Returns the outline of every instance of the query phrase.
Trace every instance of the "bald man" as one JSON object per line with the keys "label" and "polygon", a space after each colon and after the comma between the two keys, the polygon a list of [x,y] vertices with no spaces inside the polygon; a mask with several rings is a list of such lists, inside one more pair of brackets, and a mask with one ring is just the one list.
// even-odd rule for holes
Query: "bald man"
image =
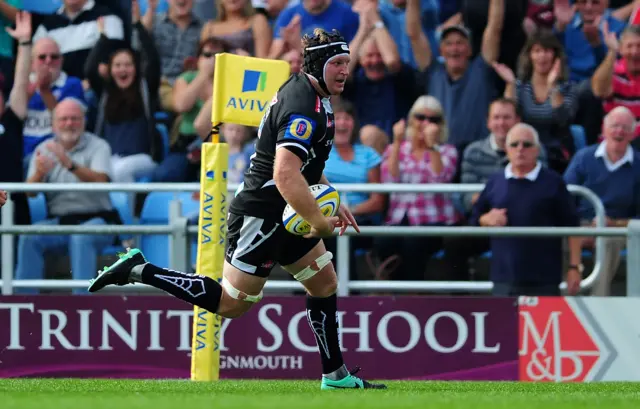
{"label": "bald man", "polygon": [[[604,204],[608,226],[626,227],[630,219],[640,217],[640,156],[629,144],[634,138],[636,126],[635,116],[628,108],[620,106],[613,109],[605,116],[602,127],[603,141],[599,144],[586,147],[575,154],[564,175],[565,181],[569,184],[582,185],[597,194]],[[620,253],[626,244],[625,238],[607,237],[605,241],[605,254],[601,278],[594,288],[593,295],[606,296],[611,295],[611,283],[620,265]],[[583,225],[592,225],[595,215],[592,205],[583,198],[579,205],[579,213]],[[593,248],[593,239],[583,240],[583,247]]]}
{"label": "bald man", "polygon": [[[531,125],[520,123],[513,126],[507,134],[505,147],[509,164],[489,179],[473,207],[470,224],[488,227],[567,227],[580,225],[574,199],[567,190],[566,184],[560,175],[542,165],[539,160],[540,141],[537,131]],[[559,286],[563,279],[563,241],[558,237],[495,237],[491,238],[492,257],[490,278],[494,285],[493,294],[499,296],[560,296]],[[569,238],[570,264],[565,272],[569,295],[575,295],[579,292],[582,270],[580,240]]]}
{"label": "bald man", "polygon": [[24,128],[24,157],[27,165],[33,151],[39,144],[53,136],[51,113],[59,102],[67,98],[73,98],[84,103],[85,99],[82,84],[79,78],[69,76],[62,70],[63,58],[59,46],[53,39],[46,37],[38,40],[33,44],[31,73],[29,91],[31,95],[28,104]]}
{"label": "bald man", "polygon": [[[28,173],[27,183],[72,183],[109,182],[111,177],[111,149],[107,142],[97,136],[85,131],[84,106],[74,99],[66,99],[57,104],[53,114],[54,137],[38,146],[32,156]],[[89,280],[95,276],[97,255],[106,247],[115,243],[115,235],[22,235],[19,240],[16,279],[42,279],[44,274],[44,252],[56,251],[69,254],[73,279]],[[40,223],[46,225],[90,225],[121,224],[118,214],[113,208],[108,192],[71,192],[46,192],[48,218]]]}

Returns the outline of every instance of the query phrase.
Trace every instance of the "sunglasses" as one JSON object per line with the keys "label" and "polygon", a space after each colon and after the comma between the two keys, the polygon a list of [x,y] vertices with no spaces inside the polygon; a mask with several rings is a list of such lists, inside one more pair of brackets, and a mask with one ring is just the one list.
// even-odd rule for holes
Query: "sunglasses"
{"label": "sunglasses", "polygon": [[532,142],[528,141],[516,141],[512,142],[508,145],[512,148],[516,148],[521,145],[524,148],[530,148],[534,146],[534,145]]}
{"label": "sunglasses", "polygon": [[214,57],[216,53],[214,52],[202,52],[200,55],[206,58],[209,58]]}
{"label": "sunglasses", "polygon": [[45,61],[48,56],[52,61],[56,61],[60,59],[62,55],[58,54],[41,54],[36,57],[41,61]]}
{"label": "sunglasses", "polygon": [[440,116],[429,116],[422,114],[415,114],[413,115],[416,120],[421,121],[421,122],[426,120],[432,123],[436,124],[440,124],[442,121],[442,117]]}

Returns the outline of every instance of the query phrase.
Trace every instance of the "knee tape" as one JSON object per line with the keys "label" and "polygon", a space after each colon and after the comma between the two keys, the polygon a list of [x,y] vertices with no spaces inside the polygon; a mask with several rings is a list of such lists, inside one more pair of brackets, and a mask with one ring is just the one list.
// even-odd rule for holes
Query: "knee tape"
{"label": "knee tape", "polygon": [[222,286],[228,295],[235,299],[252,303],[257,303],[263,298],[263,294],[262,290],[258,295],[249,295],[241,291],[236,289],[225,277],[222,281]]}
{"label": "knee tape", "polygon": [[315,275],[331,262],[333,255],[331,252],[327,252],[320,256],[310,265],[305,268],[294,276],[297,281],[301,282],[309,279]]}

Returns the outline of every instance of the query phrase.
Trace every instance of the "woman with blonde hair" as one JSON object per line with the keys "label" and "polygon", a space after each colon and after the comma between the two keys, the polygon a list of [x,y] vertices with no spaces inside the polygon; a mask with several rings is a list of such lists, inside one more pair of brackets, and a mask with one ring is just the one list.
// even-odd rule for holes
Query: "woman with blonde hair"
{"label": "woman with blonde hair", "polygon": [[[403,183],[414,184],[437,183],[450,183],[455,175],[458,159],[456,148],[452,145],[446,143],[448,131],[442,106],[436,98],[427,95],[417,98],[409,113],[408,122],[403,119],[393,126],[393,143],[386,148],[381,168],[381,179],[383,183]],[[433,236],[419,236],[401,237],[378,237],[374,242],[374,253],[382,263],[374,271],[378,279],[415,280],[423,279],[427,260],[442,248],[442,238]],[[460,218],[449,195],[436,193],[393,193],[390,197],[386,225],[405,226],[439,226],[455,224]]]}
{"label": "woman with blonde hair", "polygon": [[255,12],[250,0],[216,0],[217,16],[215,20],[207,22],[203,27],[201,36],[202,40],[212,37],[220,38],[230,45],[236,54],[244,54],[261,58],[267,58],[271,43],[272,35],[271,29],[268,21],[264,14]]}

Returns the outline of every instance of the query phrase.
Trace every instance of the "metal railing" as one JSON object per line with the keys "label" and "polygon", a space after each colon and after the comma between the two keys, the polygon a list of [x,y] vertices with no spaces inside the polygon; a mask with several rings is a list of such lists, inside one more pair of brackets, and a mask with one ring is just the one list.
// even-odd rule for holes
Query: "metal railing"
{"label": "metal railing", "polygon": [[[44,289],[85,288],[89,285],[87,280],[14,280],[14,236],[24,234],[169,234],[170,259],[168,267],[178,270],[187,270],[190,262],[189,235],[197,234],[198,226],[190,226],[182,215],[180,201],[171,200],[168,225],[44,226],[46,225],[13,226],[13,204],[10,199],[2,210],[2,223],[0,230],[2,237],[2,294],[13,294],[13,288],[39,288]],[[640,283],[635,284],[640,275],[635,270],[640,268],[640,262],[630,266],[631,261],[640,260],[640,227],[633,222],[626,228],[606,228],[604,207],[600,199],[590,190],[580,186],[571,185],[567,188],[572,194],[582,196],[593,204],[596,216],[596,227],[557,228],[523,227],[488,228],[467,226],[457,227],[389,227],[361,227],[361,234],[373,236],[559,236],[596,236],[594,269],[581,283],[582,290],[590,289],[600,276],[604,254],[604,236],[628,236],[628,254],[635,253],[637,257],[628,257],[628,289],[640,295]],[[349,279],[349,266],[350,236],[357,233],[349,231],[343,236],[337,238],[337,270],[340,296],[348,295],[350,290],[411,292],[416,291],[455,292],[490,292],[493,286],[492,282],[450,281],[353,281]],[[82,184],[37,184],[9,183],[1,187],[11,193],[24,192],[28,193],[72,191],[81,192],[192,192],[199,191],[200,185],[196,183],[180,184],[153,183],[145,184],[114,184],[104,183]],[[335,188],[340,192],[391,193],[477,193],[484,188],[484,184],[426,184],[420,185],[398,184],[335,184]],[[265,290],[298,290],[302,287],[297,281],[271,280],[266,285]],[[228,185],[229,192],[234,192],[238,185]],[[130,288],[137,291],[147,286],[136,285]],[[566,288],[566,283],[562,283],[561,288]]]}

